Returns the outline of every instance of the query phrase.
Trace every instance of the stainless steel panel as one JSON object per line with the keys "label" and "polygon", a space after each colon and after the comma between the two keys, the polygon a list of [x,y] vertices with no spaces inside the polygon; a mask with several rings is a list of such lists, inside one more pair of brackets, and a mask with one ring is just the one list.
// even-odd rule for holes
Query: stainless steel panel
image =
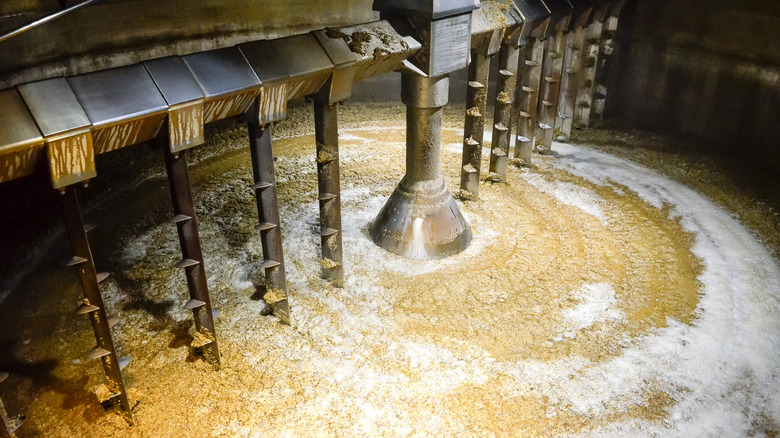
{"label": "stainless steel panel", "polygon": [[573,8],[571,4],[568,0],[544,0],[544,2],[551,14],[551,25],[549,31],[555,30],[558,31],[567,31]]}
{"label": "stainless steel panel", "polygon": [[523,17],[524,23],[523,33],[534,38],[543,38],[547,33],[547,29],[550,22],[550,12],[542,0],[514,0],[515,7]]}
{"label": "stainless steel panel", "polygon": [[357,54],[351,51],[344,39],[339,37],[330,37],[327,30],[314,31],[313,34],[320,44],[334,65],[338,67],[342,67],[349,64],[354,64],[360,58]]}
{"label": "stainless steel panel", "polygon": [[70,85],[89,118],[95,127],[112,124],[165,110],[169,107],[143,65],[133,65],[74,77],[67,79]]}
{"label": "stainless steel panel", "polygon": [[262,84],[238,47],[231,47],[194,54],[183,57],[184,61],[190,69],[207,98],[212,98],[258,87]]}
{"label": "stainless steel panel", "polygon": [[569,25],[569,30],[573,30],[577,27],[584,27],[589,23],[592,16],[593,6],[593,0],[569,0],[573,7],[572,16]]}
{"label": "stainless steel panel", "polygon": [[403,15],[415,16],[430,19],[438,19],[469,12],[470,12],[480,7],[480,0],[449,0],[445,1],[437,0],[374,0],[373,9],[384,12],[391,12]]}
{"label": "stainless steel panel", "polygon": [[144,65],[166,101],[171,106],[204,98],[204,95],[197,82],[183,60],[179,57],[174,56],[143,62]]}
{"label": "stainless steel panel", "polygon": [[289,74],[281,58],[271,42],[267,40],[263,40],[242,44],[239,48],[261,82],[264,87],[289,80]]}
{"label": "stainless steel panel", "polygon": [[466,67],[470,49],[471,31],[471,13],[433,21],[431,25],[429,72],[430,76],[440,76]]}
{"label": "stainless steel panel", "polygon": [[65,78],[56,78],[18,86],[18,89],[34,118],[43,135],[47,137],[73,130],[87,127],[92,124]]}
{"label": "stainless steel panel", "polygon": [[323,72],[332,68],[333,64],[327,54],[314,36],[310,34],[296,36],[273,40],[272,44],[284,63],[289,74],[293,77],[305,76]]}
{"label": "stainless steel panel", "polygon": [[489,56],[498,52],[506,28],[509,35],[509,29],[519,28],[522,18],[517,14],[512,14],[512,7],[508,12],[503,4],[499,4],[495,1],[490,0],[481,2],[480,8],[472,13],[471,36],[471,49],[476,51],[482,56]]}
{"label": "stainless steel panel", "polygon": [[42,136],[33,118],[19,93],[14,89],[0,91],[0,130],[0,154],[22,147],[42,144],[43,140]]}

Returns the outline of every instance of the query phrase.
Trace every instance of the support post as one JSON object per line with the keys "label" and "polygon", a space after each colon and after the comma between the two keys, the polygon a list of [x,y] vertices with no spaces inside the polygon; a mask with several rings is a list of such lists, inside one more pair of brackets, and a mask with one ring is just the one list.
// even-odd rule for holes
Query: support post
{"label": "support post", "polygon": [[121,372],[122,365],[117,355],[111,334],[110,327],[100,289],[98,276],[96,272],[87,235],[82,218],[75,186],[69,186],[61,190],[60,200],[66,230],[74,255],[68,264],[77,268],[85,301],[78,313],[87,314],[90,319],[97,342],[97,346],[88,357],[101,359],[106,377],[112,403],[126,420],[132,424],[133,418],[130,405]]}
{"label": "support post", "polygon": [[[15,438],[15,431],[23,424],[25,417],[21,416],[13,417],[9,417],[2,401],[0,398],[0,438]],[[8,373],[4,372],[0,372],[0,384],[8,377]]]}
{"label": "support post", "polygon": [[340,192],[339,157],[338,130],[338,103],[330,104],[327,97],[315,94],[313,98],[315,125],[315,133],[317,160],[320,219],[321,251],[321,257],[322,276],[335,286],[339,287],[343,286],[344,276],[342,245],[341,203]]}
{"label": "support post", "polygon": [[497,92],[494,113],[494,122],[489,169],[491,177],[494,181],[505,182],[507,175],[512,122],[512,113],[515,91],[519,49],[511,44],[502,43],[499,53],[499,75],[497,81]]}
{"label": "support post", "polygon": [[264,259],[260,267],[264,269],[268,286],[264,299],[271,308],[274,315],[284,324],[290,325],[289,304],[287,298],[287,289],[279,211],[278,206],[271,133],[271,124],[261,125],[255,120],[249,119],[248,124],[255,193],[260,224],[255,228],[260,232]]}
{"label": "support post", "polygon": [[[193,342],[193,348],[201,352],[206,360],[216,368],[219,368],[220,360],[212,309],[208,290],[207,281],[198,227],[187,167],[186,150],[174,154],[170,152],[170,148],[166,145],[163,149],[174,213],[173,221],[177,227],[183,260],[176,266],[185,270],[190,299],[184,307],[192,310],[197,334]],[[167,139],[168,135],[164,133],[161,137]]]}
{"label": "support post", "polygon": [[590,123],[590,117],[593,104],[593,95],[595,88],[596,71],[600,55],[600,38],[603,27],[603,21],[595,20],[587,27],[583,53],[582,66],[582,76],[577,89],[576,103],[573,123],[575,127],[580,128],[588,127]]}
{"label": "support post", "polygon": [[540,118],[536,138],[536,146],[540,153],[547,153],[551,152],[560,87],[564,53],[566,40],[563,31],[557,31],[554,36],[550,36],[547,40],[543,70],[543,81],[539,105]]}
{"label": "support post", "polygon": [[575,102],[580,79],[581,67],[581,55],[583,50],[585,35],[585,28],[578,26],[567,34],[562,79],[554,130],[556,140],[561,141],[569,141],[571,135],[572,125],[575,109]]}
{"label": "support post", "polygon": [[529,38],[525,46],[525,59],[520,63],[521,75],[521,84],[518,88],[517,93],[520,98],[520,109],[517,114],[517,133],[514,158],[522,159],[526,166],[530,166],[532,153],[534,149],[535,132],[537,124],[537,114],[543,58],[544,44],[542,40],[535,38]]}
{"label": "support post", "polygon": [[484,137],[484,120],[486,109],[489,72],[492,56],[483,55],[473,50],[468,72],[468,85],[466,107],[463,150],[460,185],[460,198],[465,199],[477,199],[479,192],[479,186],[481,167],[482,150]]}
{"label": "support post", "polygon": [[593,106],[591,112],[591,119],[601,120],[603,117],[607,92],[607,83],[611,64],[610,62],[615,46],[615,35],[617,30],[618,20],[618,16],[609,16],[605,20],[601,37],[600,46],[600,54],[597,65],[594,83],[595,87],[593,95]]}

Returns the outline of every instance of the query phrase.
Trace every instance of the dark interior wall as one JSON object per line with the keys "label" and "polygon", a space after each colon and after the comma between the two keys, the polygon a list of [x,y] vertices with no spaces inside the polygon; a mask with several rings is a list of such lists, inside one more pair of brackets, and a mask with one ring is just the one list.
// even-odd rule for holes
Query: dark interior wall
{"label": "dark interior wall", "polygon": [[618,31],[619,47],[611,72],[607,106],[607,117],[648,129],[674,132],[713,142],[712,146],[727,152],[733,152],[752,161],[768,161],[780,169],[780,46],[780,0],[725,0],[703,1],[675,0],[630,0],[621,17]]}

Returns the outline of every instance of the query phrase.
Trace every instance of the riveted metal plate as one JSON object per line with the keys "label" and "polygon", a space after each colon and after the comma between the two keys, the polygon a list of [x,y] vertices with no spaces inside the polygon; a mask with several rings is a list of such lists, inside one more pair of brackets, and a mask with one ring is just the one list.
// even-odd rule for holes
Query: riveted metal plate
{"label": "riveted metal plate", "polygon": [[288,98],[291,99],[312,94],[318,90],[324,84],[333,68],[333,64],[327,54],[314,36],[307,34],[273,40],[272,44],[284,63],[286,68],[290,75],[288,90]]}
{"label": "riveted metal plate", "polygon": [[174,56],[147,61],[143,63],[168,105],[175,105],[202,99],[205,97],[197,82],[183,60],[179,57]]}
{"label": "riveted metal plate", "polygon": [[43,145],[43,138],[19,93],[14,89],[0,91],[0,132],[0,182],[11,180],[33,173],[37,161],[40,157]]}
{"label": "riveted metal plate", "polygon": [[39,81],[18,86],[19,91],[27,105],[43,135],[48,137],[70,131],[89,127],[92,124],[65,78],[55,78],[49,80]]}

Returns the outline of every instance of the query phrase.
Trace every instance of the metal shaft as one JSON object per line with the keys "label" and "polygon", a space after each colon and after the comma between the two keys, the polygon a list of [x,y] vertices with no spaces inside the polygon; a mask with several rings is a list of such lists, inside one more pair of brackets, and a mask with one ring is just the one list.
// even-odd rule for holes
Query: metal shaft
{"label": "metal shaft", "polygon": [[497,80],[497,92],[494,110],[494,121],[489,168],[491,178],[495,181],[506,182],[512,122],[512,112],[515,93],[516,77],[519,51],[517,47],[502,42],[499,52],[499,74]]}
{"label": "metal shaft", "polygon": [[463,150],[460,185],[461,197],[467,199],[474,199],[478,197],[483,142],[484,138],[484,121],[487,99],[487,88],[491,57],[482,55],[472,50],[472,61],[469,66],[468,77],[468,85],[466,107]]}
{"label": "metal shaft", "polygon": [[260,126],[257,122],[249,121],[248,126],[255,192],[259,219],[260,223],[257,227],[261,234],[261,241],[264,258],[261,268],[265,270],[266,279],[268,283],[268,289],[264,298],[280,321],[285,324],[290,324],[289,307],[287,296],[287,289],[279,211],[278,206],[271,133],[271,124]]}
{"label": "metal shaft", "polygon": [[557,141],[568,141],[571,136],[572,125],[575,107],[575,101],[580,78],[581,68],[581,56],[584,44],[585,34],[585,29],[577,26],[574,30],[569,32],[567,37],[561,86],[554,130]]}
{"label": "metal shaft", "polygon": [[218,368],[220,360],[215,328],[200,240],[196,215],[189,179],[187,166],[186,151],[172,154],[166,146],[164,150],[166,167],[180,245],[183,259],[179,266],[184,269],[187,281],[190,299],[186,307],[192,309],[196,330],[202,337],[197,338],[193,347],[202,352],[205,359],[214,366]]}
{"label": "metal shaft", "polygon": [[610,16],[605,21],[601,37],[600,46],[600,54],[597,65],[595,80],[595,89],[593,95],[593,107],[591,111],[591,118],[598,119],[602,119],[604,110],[607,92],[607,83],[609,75],[611,57],[614,50],[615,40],[615,34],[617,29],[618,17]]}
{"label": "metal shaft", "polygon": [[563,31],[559,31],[547,39],[543,69],[543,79],[539,104],[539,124],[536,141],[537,149],[542,153],[547,153],[551,151],[554,134],[554,128],[560,88],[566,39]]}
{"label": "metal shaft", "polygon": [[74,265],[77,269],[82,287],[85,306],[92,306],[87,314],[90,319],[97,342],[97,349],[99,349],[109,389],[112,395],[111,402],[117,407],[119,412],[128,422],[133,423],[133,418],[118,359],[112,338],[110,328],[103,301],[87,235],[82,218],[75,186],[67,186],[60,197],[65,227],[74,255]]}
{"label": "metal shaft", "polygon": [[424,77],[411,73],[402,73],[402,100],[407,105],[406,173],[370,227],[369,232],[373,240],[380,246],[396,254],[415,259],[429,259],[445,257],[460,252],[466,248],[471,239],[471,231],[440,175],[440,158],[442,107],[447,103],[448,77]]}
{"label": "metal shaft", "polygon": [[322,276],[338,287],[343,286],[344,274],[342,247],[342,234],[340,188],[338,130],[338,104],[330,105],[327,98],[314,97],[315,132],[317,160],[322,256],[321,262],[322,270]]}
{"label": "metal shaft", "polygon": [[600,38],[603,26],[602,21],[595,21],[587,27],[586,34],[585,47],[583,51],[582,68],[582,76],[578,86],[573,123],[575,127],[588,127],[590,122],[590,116],[593,103],[593,95],[595,87],[596,72],[600,53]]}
{"label": "metal shaft", "polygon": [[534,148],[534,141],[537,122],[537,114],[544,48],[543,40],[530,37],[525,46],[525,58],[520,65],[520,75],[521,81],[517,91],[519,98],[519,110],[517,114],[517,130],[516,147],[514,156],[523,160],[525,165],[530,165],[532,152]]}

